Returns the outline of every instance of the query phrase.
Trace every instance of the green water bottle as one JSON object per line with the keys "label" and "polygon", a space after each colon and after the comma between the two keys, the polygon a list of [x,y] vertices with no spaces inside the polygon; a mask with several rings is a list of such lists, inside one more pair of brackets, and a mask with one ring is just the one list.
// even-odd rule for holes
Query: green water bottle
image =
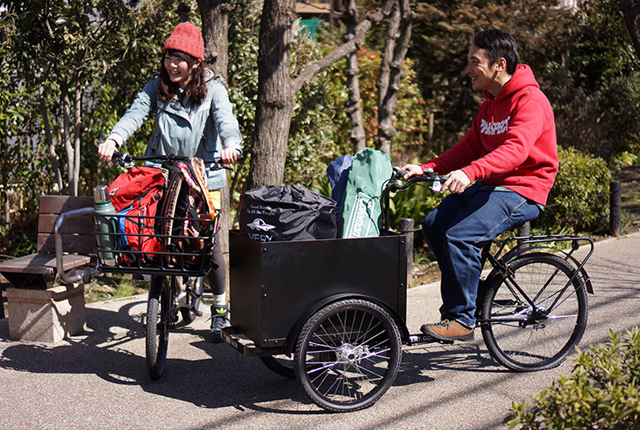
{"label": "green water bottle", "polygon": [[96,233],[96,239],[99,250],[100,263],[106,266],[115,266],[116,260],[113,251],[117,249],[117,217],[115,217],[115,210],[108,196],[107,186],[98,186],[93,189],[94,201],[94,222]]}

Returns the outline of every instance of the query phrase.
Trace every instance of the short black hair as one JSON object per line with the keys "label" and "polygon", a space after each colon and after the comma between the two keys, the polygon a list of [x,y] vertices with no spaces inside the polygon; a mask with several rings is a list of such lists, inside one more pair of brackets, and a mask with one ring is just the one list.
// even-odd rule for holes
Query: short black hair
{"label": "short black hair", "polygon": [[508,74],[513,75],[519,60],[516,41],[512,35],[498,30],[493,29],[476,32],[474,35],[472,44],[486,51],[491,65],[503,57],[506,62],[506,70]]}

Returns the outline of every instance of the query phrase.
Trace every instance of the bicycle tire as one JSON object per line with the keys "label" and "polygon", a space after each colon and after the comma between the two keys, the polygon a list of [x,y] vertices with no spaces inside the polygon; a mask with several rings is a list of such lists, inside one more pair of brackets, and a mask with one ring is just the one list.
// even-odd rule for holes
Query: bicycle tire
{"label": "bicycle tire", "polygon": [[169,327],[171,319],[171,306],[172,296],[166,276],[153,276],[151,283],[148,298],[146,324],[146,364],[149,377],[154,380],[158,380],[163,376],[165,368],[168,342]]}
{"label": "bicycle tire", "polygon": [[393,384],[401,362],[401,337],[396,323],[385,309],[369,301],[357,299],[348,299],[333,303],[321,309],[306,321],[297,340],[294,358],[294,368],[297,379],[305,392],[314,403],[324,409],[336,412],[343,412],[359,410],[373,405]]}
{"label": "bicycle tire", "polygon": [[278,375],[288,378],[293,379],[295,378],[294,362],[292,358],[286,355],[276,355],[272,356],[263,356],[259,357],[264,364],[268,368]]}
{"label": "bicycle tire", "polygon": [[[587,324],[588,305],[583,279],[571,264],[555,255],[543,253],[535,253],[522,256],[508,263],[512,276],[496,276],[487,287],[480,317],[489,321],[480,323],[484,341],[492,357],[500,364],[512,370],[522,372],[551,369],[561,364],[582,338]],[[533,313],[533,308],[512,285],[514,280],[540,311],[536,317]]]}

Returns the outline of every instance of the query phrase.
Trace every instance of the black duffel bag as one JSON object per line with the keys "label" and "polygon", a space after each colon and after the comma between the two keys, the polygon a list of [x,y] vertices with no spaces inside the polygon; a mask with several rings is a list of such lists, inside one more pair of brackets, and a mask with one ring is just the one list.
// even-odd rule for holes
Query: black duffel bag
{"label": "black duffel bag", "polygon": [[336,201],[297,185],[276,186],[268,185],[245,192],[241,197],[239,214],[240,233],[260,242],[323,239],[337,238],[336,214]]}

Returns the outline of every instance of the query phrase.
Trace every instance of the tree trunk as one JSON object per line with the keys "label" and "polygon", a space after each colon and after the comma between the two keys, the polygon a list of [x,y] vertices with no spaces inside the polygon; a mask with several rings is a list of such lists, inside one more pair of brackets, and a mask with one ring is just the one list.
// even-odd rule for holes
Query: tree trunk
{"label": "tree trunk", "polygon": [[287,143],[293,105],[293,94],[290,76],[290,60],[291,28],[295,15],[295,0],[265,0],[262,13],[259,42],[259,53],[258,66],[259,74],[258,93],[251,163],[248,184],[249,189],[265,185],[279,185],[283,183]]}
{"label": "tree trunk", "polygon": [[39,99],[40,109],[42,117],[47,145],[49,157],[58,187],[60,193],[64,194],[65,190],[62,174],[59,164],[58,164],[54,141],[52,135],[51,128],[48,116],[48,112],[46,107],[45,90],[42,81],[39,86]]}
{"label": "tree trunk", "polygon": [[[230,4],[229,0],[198,0],[198,6],[201,16],[203,38],[205,42],[205,56],[204,60],[213,70],[216,75],[221,76],[226,86],[228,72],[228,37]],[[227,268],[229,267],[229,231],[232,226],[230,215],[231,211],[229,184],[227,174],[227,184],[221,190],[221,209],[220,230],[218,234],[218,241],[222,250]],[[230,284],[228,275],[225,288],[228,292]]]}
{"label": "tree trunk", "polygon": [[[349,54],[347,58],[347,64],[345,68],[345,75],[347,79],[347,84],[346,86],[349,97],[345,105],[345,112],[349,116],[351,124],[351,130],[350,134],[354,147],[354,152],[357,152],[365,148],[366,144],[361,105],[361,100],[358,74],[359,74],[357,51]],[[345,10],[344,17],[346,28],[345,41],[352,41],[355,37],[355,30],[358,23],[357,9],[355,0],[348,0]]]}
{"label": "tree trunk", "polygon": [[64,144],[65,152],[67,156],[67,174],[68,192],[70,196],[76,196],[77,192],[73,193],[77,188],[73,180],[73,172],[75,171],[74,162],[75,161],[74,150],[71,140],[71,120],[70,103],[68,87],[66,84],[61,84],[61,96],[63,115],[62,122],[63,128],[61,134]]}
{"label": "tree trunk", "polygon": [[640,3],[632,0],[620,0],[619,4],[619,8],[623,15],[624,21],[632,41],[637,56],[640,60],[640,39],[638,32],[637,18],[640,13]]}
{"label": "tree trunk", "polygon": [[198,5],[202,20],[202,31],[205,44],[205,62],[213,69],[216,74],[220,76],[226,81],[227,77],[228,63],[228,43],[229,13],[231,8],[229,0],[198,0]]}
{"label": "tree trunk", "polygon": [[409,0],[399,0],[390,17],[385,40],[385,46],[381,65],[379,85],[378,116],[378,134],[375,139],[376,148],[390,155],[391,139],[396,132],[393,126],[393,119],[396,109],[400,82],[403,76],[402,68],[410,40],[413,15],[410,6]]}
{"label": "tree trunk", "polygon": [[74,140],[74,158],[73,181],[70,178],[70,184],[73,183],[73,190],[70,194],[74,196],[77,196],[79,192],[79,186],[81,158],[81,145],[82,123],[82,86],[78,83],[75,88],[74,109],[73,115],[74,117],[74,130],[73,134]]}

